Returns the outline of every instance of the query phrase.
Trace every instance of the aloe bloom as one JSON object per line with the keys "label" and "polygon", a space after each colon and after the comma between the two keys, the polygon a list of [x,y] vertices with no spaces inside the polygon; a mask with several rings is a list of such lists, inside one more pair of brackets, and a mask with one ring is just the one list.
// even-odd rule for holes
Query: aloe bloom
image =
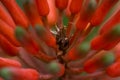
{"label": "aloe bloom", "polygon": [[120,78],[120,0],[0,0],[0,80],[119,80]]}

